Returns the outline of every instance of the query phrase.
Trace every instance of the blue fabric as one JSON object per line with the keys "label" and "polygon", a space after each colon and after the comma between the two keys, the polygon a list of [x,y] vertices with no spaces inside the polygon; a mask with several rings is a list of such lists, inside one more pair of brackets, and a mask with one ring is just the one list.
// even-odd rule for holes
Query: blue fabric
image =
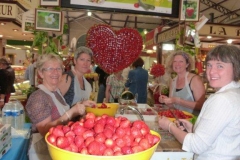
{"label": "blue fabric", "polygon": [[[3,156],[1,159],[2,160],[28,160],[28,155],[27,155],[30,139],[20,138],[12,138],[12,145],[9,151],[4,155]],[[25,124],[24,127],[25,129],[29,129],[30,131],[31,124],[29,123]]]}
{"label": "blue fabric", "polygon": [[125,85],[125,87],[129,88],[129,91],[133,93],[135,95],[137,92],[138,94],[137,104],[138,103],[147,103],[147,88],[148,78],[148,74],[147,70],[146,70],[141,67],[137,67],[136,69],[132,70],[130,70],[128,75],[128,79]]}

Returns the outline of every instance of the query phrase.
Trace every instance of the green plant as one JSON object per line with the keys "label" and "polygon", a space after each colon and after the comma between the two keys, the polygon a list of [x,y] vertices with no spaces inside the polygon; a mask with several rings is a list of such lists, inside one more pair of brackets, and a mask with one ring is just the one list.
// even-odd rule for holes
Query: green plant
{"label": "green plant", "polygon": [[[184,36],[184,31],[180,31],[178,35],[177,33],[176,39],[175,43],[176,41],[176,50],[181,50],[187,53],[188,53],[193,56],[196,54],[194,48],[192,46],[186,45],[179,45],[178,42],[181,37]],[[195,25],[192,23],[190,23],[189,26],[191,29],[195,29]]]}
{"label": "green plant", "polygon": [[45,54],[52,53],[58,54],[57,49],[57,47],[54,41],[55,38],[53,36],[49,36],[48,33],[49,32],[41,31],[34,31],[34,39],[32,47],[37,47],[38,49],[38,53],[40,54],[47,53]]}

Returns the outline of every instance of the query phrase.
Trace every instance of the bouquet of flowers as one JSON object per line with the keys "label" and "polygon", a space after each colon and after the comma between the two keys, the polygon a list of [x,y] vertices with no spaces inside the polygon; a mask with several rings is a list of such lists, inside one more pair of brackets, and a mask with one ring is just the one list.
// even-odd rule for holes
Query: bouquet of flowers
{"label": "bouquet of flowers", "polygon": [[165,69],[163,65],[159,64],[154,64],[156,65],[153,65],[150,71],[150,74],[156,77],[159,77],[164,75],[165,73]]}

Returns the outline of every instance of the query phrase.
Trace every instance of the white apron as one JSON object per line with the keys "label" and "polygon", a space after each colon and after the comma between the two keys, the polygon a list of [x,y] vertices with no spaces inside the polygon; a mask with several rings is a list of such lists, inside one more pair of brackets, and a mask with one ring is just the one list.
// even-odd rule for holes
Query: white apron
{"label": "white apron", "polygon": [[[43,136],[39,133],[33,133],[31,139],[28,153],[29,159],[30,160],[51,160],[51,158],[49,154],[47,145]],[[43,85],[39,85],[38,88],[40,89],[49,95],[50,95],[61,116],[70,108],[68,105],[63,105],[56,99],[55,95],[51,92]],[[65,101],[61,94],[59,90],[57,90],[57,91],[64,101]]]}

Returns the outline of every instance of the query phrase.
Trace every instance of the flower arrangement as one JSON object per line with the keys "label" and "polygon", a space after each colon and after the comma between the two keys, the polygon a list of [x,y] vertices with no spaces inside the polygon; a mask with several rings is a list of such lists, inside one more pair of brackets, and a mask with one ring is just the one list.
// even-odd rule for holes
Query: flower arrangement
{"label": "flower arrangement", "polygon": [[156,65],[153,65],[150,71],[150,74],[156,77],[159,77],[164,75],[165,73],[165,69],[163,65],[159,64],[154,64]]}

